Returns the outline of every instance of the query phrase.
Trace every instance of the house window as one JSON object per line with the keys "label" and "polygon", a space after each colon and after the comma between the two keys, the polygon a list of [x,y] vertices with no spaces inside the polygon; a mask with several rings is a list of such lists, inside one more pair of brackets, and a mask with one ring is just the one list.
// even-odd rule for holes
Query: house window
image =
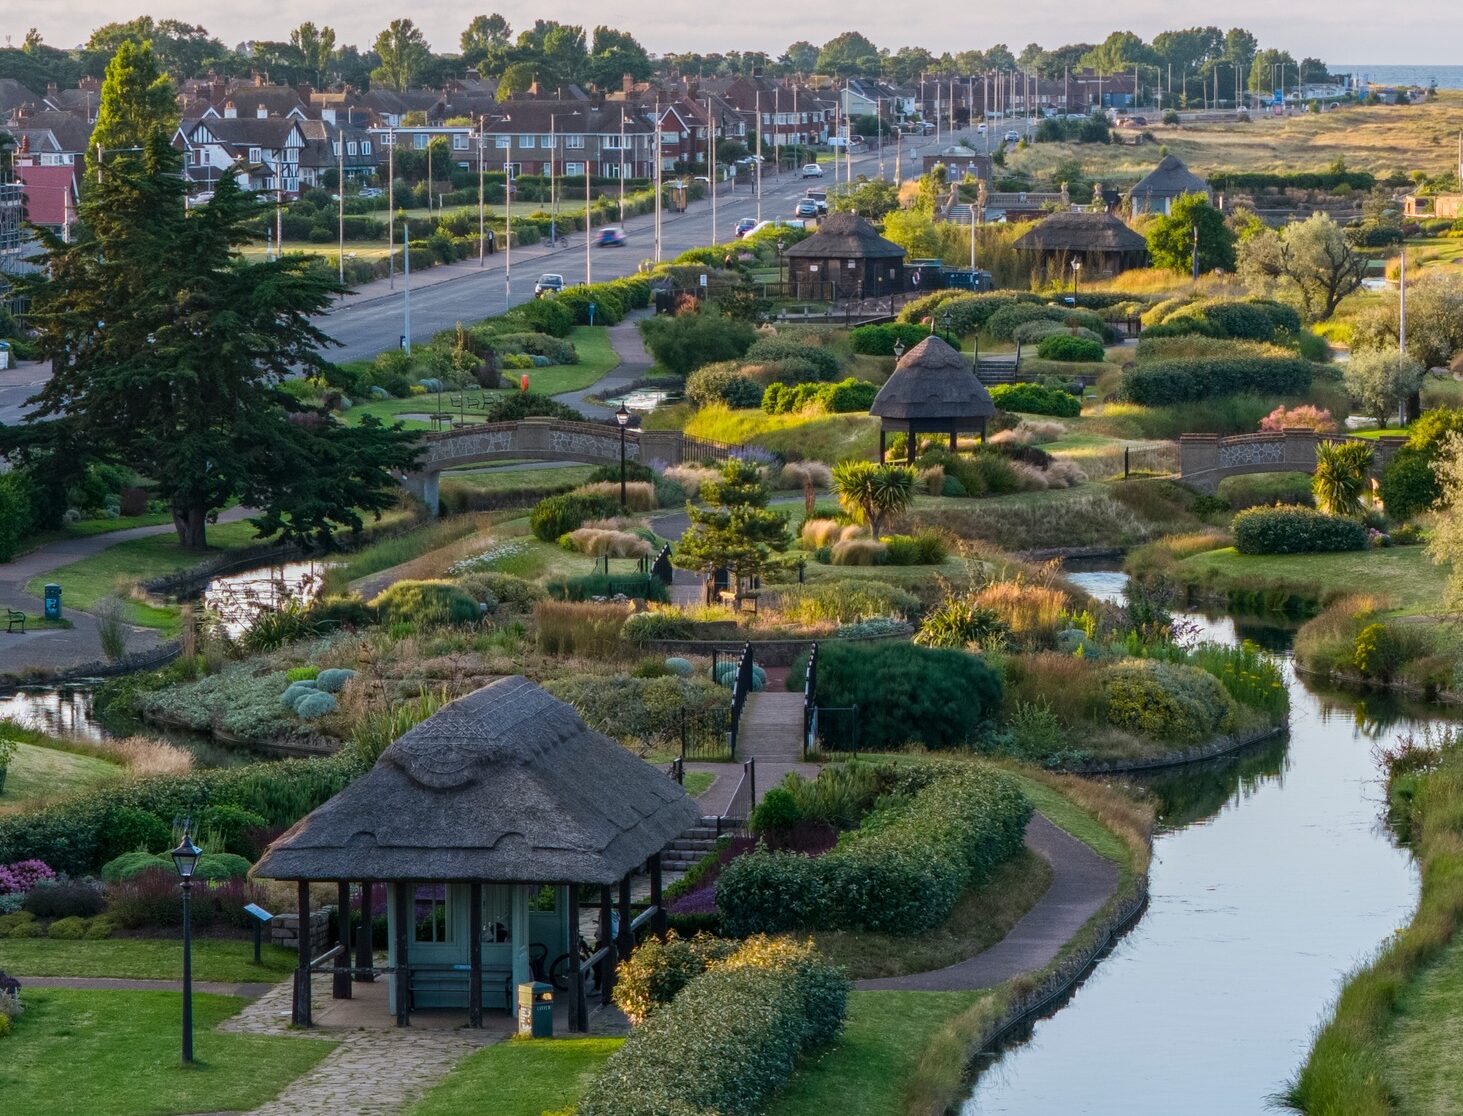
{"label": "house window", "polygon": [[583,149],[585,145],[585,137],[582,135],[575,135],[571,134],[565,136],[565,147],[571,149]]}
{"label": "house window", "polygon": [[358,145],[356,141],[349,141],[347,145],[347,155],[356,156],[358,151]]}
{"label": "house window", "polygon": [[585,164],[581,162],[565,162],[564,171],[565,176],[573,177],[585,173]]}
{"label": "house window", "polygon": [[414,940],[418,942],[443,943],[451,941],[451,937],[447,906],[447,883],[435,883],[424,885],[418,885],[415,889],[414,916],[415,931]]}
{"label": "house window", "polygon": [[550,133],[541,136],[540,138],[542,147],[547,149],[553,147],[554,143],[554,134]]}
{"label": "house window", "polygon": [[[520,136],[520,147],[524,149],[531,149],[535,147],[535,143],[536,137],[532,134]],[[546,142],[545,147],[549,146]]]}
{"label": "house window", "polygon": [[261,161],[261,149],[257,147],[251,147],[249,150],[249,161],[256,163]]}
{"label": "house window", "polygon": [[425,134],[415,134],[413,137],[413,145],[415,149],[422,150],[427,148],[429,141],[429,137]]}
{"label": "house window", "polygon": [[453,137],[453,149],[459,151],[468,149],[468,136],[456,133]]}
{"label": "house window", "polygon": [[515,162],[505,163],[505,172],[508,179],[511,180],[521,174],[521,164]]}
{"label": "house window", "polygon": [[495,138],[496,147],[501,150],[505,150],[510,148],[512,143],[512,137],[507,135],[497,135]]}
{"label": "house window", "polygon": [[372,154],[372,143],[368,140],[363,140],[360,144],[360,150],[362,155],[368,156]]}
{"label": "house window", "polygon": [[[621,150],[621,137],[617,135],[611,135],[603,138],[602,145],[604,150]],[[628,147],[630,142],[627,137],[624,147]]]}

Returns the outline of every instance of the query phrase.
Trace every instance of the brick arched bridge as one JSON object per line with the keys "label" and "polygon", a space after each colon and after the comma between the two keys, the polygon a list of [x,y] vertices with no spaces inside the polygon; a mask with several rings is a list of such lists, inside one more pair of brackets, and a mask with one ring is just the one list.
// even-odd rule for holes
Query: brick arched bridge
{"label": "brick arched bridge", "polygon": [[[401,482],[435,514],[439,503],[440,474],[445,470],[494,461],[532,459],[618,465],[620,459],[621,429],[613,424],[565,421],[547,418],[530,418],[510,422],[475,424],[423,435],[425,450],[415,471],[400,476]],[[631,427],[624,430],[626,460],[676,464],[686,461],[722,461],[741,448],[688,437],[677,431],[649,431]]]}
{"label": "brick arched bridge", "polygon": [[1375,449],[1371,474],[1378,478],[1387,461],[1406,441],[1406,437],[1383,437],[1373,440],[1344,435],[1320,434],[1307,430],[1288,429],[1280,432],[1266,432],[1225,437],[1213,434],[1184,434],[1179,438],[1181,482],[1199,491],[1214,493],[1225,477],[1264,472],[1314,472],[1317,446],[1320,442],[1364,441]]}

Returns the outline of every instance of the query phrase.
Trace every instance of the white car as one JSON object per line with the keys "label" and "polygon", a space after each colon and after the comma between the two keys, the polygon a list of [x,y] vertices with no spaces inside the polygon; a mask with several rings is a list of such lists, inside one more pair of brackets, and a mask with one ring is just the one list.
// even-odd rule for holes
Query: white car
{"label": "white car", "polygon": [[801,174],[802,178],[819,177],[824,177],[824,170],[818,163],[810,163],[803,166]]}
{"label": "white car", "polygon": [[1004,133],[1003,140],[1005,142],[1018,142],[1022,139],[1020,132],[1013,130],[1009,130]]}

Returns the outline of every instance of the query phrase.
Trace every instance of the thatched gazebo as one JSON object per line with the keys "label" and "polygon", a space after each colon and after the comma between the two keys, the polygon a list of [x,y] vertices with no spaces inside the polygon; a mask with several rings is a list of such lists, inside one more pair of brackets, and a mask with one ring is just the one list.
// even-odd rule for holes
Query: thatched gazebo
{"label": "thatched gazebo", "polygon": [[1058,212],[1043,218],[1013,243],[1012,248],[1059,275],[1075,260],[1079,260],[1088,275],[1110,275],[1146,264],[1148,252],[1146,239],[1109,212]]}
{"label": "thatched gazebo", "polygon": [[889,380],[882,386],[870,408],[870,414],[880,417],[880,461],[885,461],[887,435],[891,430],[906,433],[906,460],[913,461],[918,433],[949,434],[951,452],[956,450],[959,432],[978,431],[984,442],[987,420],[997,412],[991,396],[975,374],[971,363],[941,338],[931,335],[903,354]]}
{"label": "thatched gazebo", "polygon": [[905,249],[881,236],[867,220],[855,213],[837,213],[823,219],[815,233],[784,251],[792,297],[831,300],[885,296],[903,289]]}
{"label": "thatched gazebo", "polygon": [[1199,194],[1213,202],[1213,192],[1208,183],[1190,170],[1176,155],[1170,154],[1164,156],[1154,169],[1131,188],[1129,195],[1133,214],[1151,213],[1168,214],[1171,210],[1173,202],[1188,194]]}
{"label": "thatched gazebo", "polygon": [[[372,768],[273,842],[252,871],[256,877],[299,881],[300,961],[295,983],[294,1021],[310,1025],[310,968],[334,969],[336,998],[350,997],[350,978],[371,979],[371,883],[386,882],[388,894],[390,1009],[401,1027],[415,1008],[466,1008],[470,1026],[481,1026],[483,1004],[515,1012],[517,986],[549,972],[554,960],[567,956],[569,1027],[582,1030],[588,1017],[579,967],[579,884],[601,887],[601,936],[609,946],[601,973],[612,974],[616,953],[627,954],[635,940],[630,911],[630,875],[649,865],[650,917],[662,934],[660,851],[699,819],[699,810],[679,785],[607,737],[588,728],[575,711],[523,677],[509,677],[454,701],[392,743]],[[361,882],[361,928],[352,969],[347,945],[328,966],[309,955],[309,883],[336,881],[343,920],[350,912],[349,884]],[[612,890],[618,886],[618,942],[610,943]]]}

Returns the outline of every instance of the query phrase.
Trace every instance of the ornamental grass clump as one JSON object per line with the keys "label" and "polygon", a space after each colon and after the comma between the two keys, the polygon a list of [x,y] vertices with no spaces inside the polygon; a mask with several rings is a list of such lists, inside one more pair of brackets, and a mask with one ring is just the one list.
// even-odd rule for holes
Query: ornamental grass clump
{"label": "ornamental grass clump", "polygon": [[807,942],[757,936],[686,983],[680,994],[641,1023],[604,1065],[579,1102],[577,1116],[756,1116],[792,1074],[803,1051],[830,1043],[841,1031],[847,1006],[848,980]]}
{"label": "ornamental grass clump", "polygon": [[862,930],[911,935],[943,924],[962,893],[988,879],[994,868],[1021,850],[1032,807],[1013,778],[993,768],[977,764],[923,763],[900,768],[892,791],[856,830],[847,833],[833,850],[819,857],[756,850],[729,863],[717,881],[717,902],[727,934],[773,933],[789,930]]}
{"label": "ornamental grass clump", "polygon": [[782,590],[778,596],[777,611],[789,623],[809,626],[827,623],[855,623],[874,618],[892,616],[906,618],[918,613],[919,600],[914,594],[889,583],[872,578],[841,577],[816,580]]}
{"label": "ornamental grass clump", "polygon": [[541,601],[534,605],[534,618],[539,648],[544,654],[604,658],[615,658],[621,653],[621,632],[630,614],[630,608],[623,604],[565,601]]}

